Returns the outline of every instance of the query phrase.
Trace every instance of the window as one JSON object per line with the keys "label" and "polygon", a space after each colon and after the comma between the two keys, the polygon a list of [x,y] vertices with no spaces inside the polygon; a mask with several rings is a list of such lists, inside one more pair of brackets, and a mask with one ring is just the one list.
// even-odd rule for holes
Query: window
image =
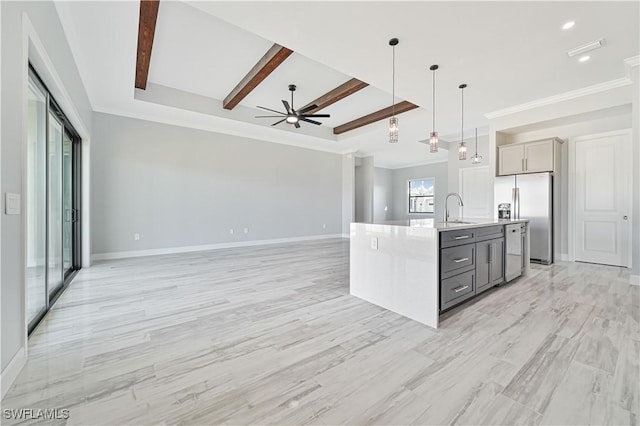
{"label": "window", "polygon": [[435,178],[427,178],[425,179],[411,180],[408,182],[409,190],[409,213],[434,213],[434,188]]}

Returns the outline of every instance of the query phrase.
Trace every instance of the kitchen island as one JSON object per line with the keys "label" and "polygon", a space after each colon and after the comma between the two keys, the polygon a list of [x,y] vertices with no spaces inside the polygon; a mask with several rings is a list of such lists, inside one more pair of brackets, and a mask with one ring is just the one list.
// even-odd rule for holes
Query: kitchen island
{"label": "kitchen island", "polygon": [[[485,290],[514,278],[513,268],[517,266],[519,272],[526,272],[529,266],[527,220],[466,219],[462,221],[439,223],[432,219],[415,219],[375,223],[350,223],[350,291],[352,295],[437,329],[440,313],[473,297]],[[514,234],[505,238],[507,232],[515,233],[518,229],[518,248],[507,246],[507,241],[513,241]]]}

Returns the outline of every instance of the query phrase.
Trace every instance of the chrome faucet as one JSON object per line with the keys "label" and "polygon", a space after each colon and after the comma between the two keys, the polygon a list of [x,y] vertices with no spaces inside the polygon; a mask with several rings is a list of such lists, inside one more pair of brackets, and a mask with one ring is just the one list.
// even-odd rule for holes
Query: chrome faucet
{"label": "chrome faucet", "polygon": [[448,201],[449,197],[453,196],[457,198],[459,207],[463,207],[463,201],[459,194],[457,193],[448,193],[445,199],[444,222],[448,222],[450,214],[449,212],[448,205]]}

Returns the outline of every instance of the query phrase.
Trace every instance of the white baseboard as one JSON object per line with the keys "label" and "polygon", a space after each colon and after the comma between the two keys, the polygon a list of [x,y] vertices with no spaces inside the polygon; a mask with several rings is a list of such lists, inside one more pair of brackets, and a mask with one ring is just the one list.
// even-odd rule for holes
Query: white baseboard
{"label": "white baseboard", "polygon": [[630,275],[629,280],[630,284],[635,285],[639,285],[640,287],[640,275]]}
{"label": "white baseboard", "polygon": [[346,239],[350,239],[350,234],[342,234],[342,238]]}
{"label": "white baseboard", "polygon": [[11,360],[7,366],[1,374],[0,378],[1,398],[3,398],[12,385],[26,363],[26,354],[25,347],[21,347]]}
{"label": "white baseboard", "polygon": [[286,238],[247,241],[210,244],[204,245],[176,247],[156,249],[102,253],[93,254],[91,257],[92,261],[118,259],[159,255],[183,253],[188,252],[202,251],[222,249],[244,247],[297,242],[329,239],[344,238],[344,234],[324,234],[322,235],[317,235]]}
{"label": "white baseboard", "polygon": [[568,254],[566,253],[561,253],[557,256],[560,261],[569,261],[570,259]]}

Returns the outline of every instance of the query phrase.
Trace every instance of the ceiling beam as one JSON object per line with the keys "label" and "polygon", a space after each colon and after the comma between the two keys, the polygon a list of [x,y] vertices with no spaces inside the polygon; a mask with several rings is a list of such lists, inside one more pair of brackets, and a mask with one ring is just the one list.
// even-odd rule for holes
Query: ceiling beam
{"label": "ceiling beam", "polygon": [[274,44],[223,101],[223,108],[228,110],[232,109],[255,88],[273,71],[293,53],[293,51],[277,44]]}
{"label": "ceiling beam", "polygon": [[159,6],[159,0],[140,0],[140,13],[137,52],[135,86],[136,88],[144,90],[146,89],[152,49]]}
{"label": "ceiling beam", "polygon": [[367,115],[354,120],[336,127],[333,129],[333,133],[337,135],[343,133],[353,130],[378,121],[391,117],[395,111],[396,115],[418,108],[418,106],[407,101],[403,101],[393,106],[388,107]]}
{"label": "ceiling beam", "polygon": [[353,77],[352,79],[346,82],[309,103],[302,108],[312,105],[317,105],[317,108],[308,111],[308,113],[314,113],[352,94],[370,85]]}

